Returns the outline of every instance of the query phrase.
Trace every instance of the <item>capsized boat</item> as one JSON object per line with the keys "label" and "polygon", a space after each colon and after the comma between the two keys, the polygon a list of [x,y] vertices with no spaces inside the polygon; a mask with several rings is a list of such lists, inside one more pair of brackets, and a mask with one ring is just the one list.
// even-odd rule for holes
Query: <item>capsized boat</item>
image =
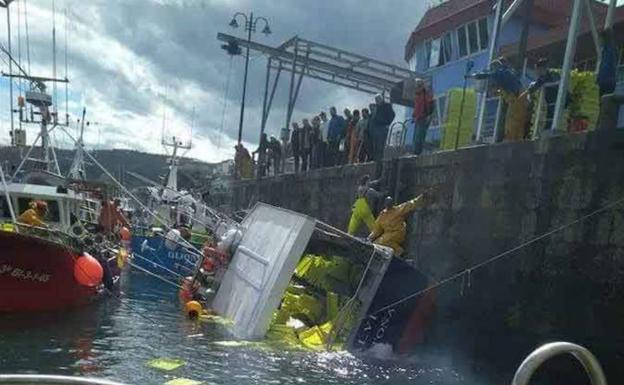
{"label": "capsized boat", "polygon": [[[351,351],[366,350],[374,344],[390,344],[396,352],[408,351],[423,340],[435,303],[433,295],[418,296],[399,303],[406,295],[427,288],[428,281],[426,277],[404,261],[393,256],[392,250],[353,237],[318,220],[302,214],[258,202],[241,223],[242,238],[236,248],[219,284],[197,290],[195,300],[205,292],[216,292],[213,296],[208,295],[204,305],[223,317],[232,321],[232,332],[237,338],[254,340],[267,338],[280,340],[290,346],[317,349],[339,346]],[[203,271],[198,269],[197,282],[216,282],[202,279]]]}

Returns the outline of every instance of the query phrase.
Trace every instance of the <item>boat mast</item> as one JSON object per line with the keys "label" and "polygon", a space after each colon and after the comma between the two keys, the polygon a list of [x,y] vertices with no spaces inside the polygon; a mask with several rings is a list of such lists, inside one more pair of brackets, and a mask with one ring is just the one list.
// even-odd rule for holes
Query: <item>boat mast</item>
{"label": "boat mast", "polygon": [[[13,83],[12,79],[9,79],[10,117],[10,125],[11,145],[13,146],[15,143],[14,120],[13,97]],[[6,8],[7,22],[7,28],[8,48],[9,56],[11,56],[12,49],[11,46],[11,33],[10,16],[10,12],[9,5],[14,0],[5,0],[0,2],[0,6]],[[12,73],[12,62],[13,61],[9,60],[9,73]]]}
{"label": "boat mast", "polygon": [[84,141],[83,139],[85,123],[86,108],[83,108],[80,130],[80,133],[75,145],[75,152],[71,167],[68,173],[68,178],[79,180],[86,180],[86,171],[84,163]]}

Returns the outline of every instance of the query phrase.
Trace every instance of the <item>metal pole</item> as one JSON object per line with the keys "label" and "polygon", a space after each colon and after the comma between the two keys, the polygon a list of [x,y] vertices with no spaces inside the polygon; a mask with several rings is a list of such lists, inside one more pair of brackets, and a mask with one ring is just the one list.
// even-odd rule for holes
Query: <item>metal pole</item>
{"label": "metal pole", "polygon": [[605,24],[604,29],[607,29],[612,27],[613,25],[614,17],[616,6],[617,0],[610,0],[607,15],[605,20]]}
{"label": "metal pole", "polygon": [[292,103],[295,83],[296,66],[298,53],[298,37],[295,37],[295,41],[294,56],[292,66],[291,80],[289,94],[286,122],[286,127],[289,128],[292,116],[293,102]]}
{"label": "metal pole", "polygon": [[[249,47],[249,43],[246,48],[245,68],[244,73],[243,91],[242,96],[240,115],[238,137],[238,144],[240,144],[242,140],[242,135],[244,116],[246,92],[248,73],[249,59],[249,54],[250,50]],[[246,26],[248,34],[248,38],[247,39],[248,43],[251,41],[251,37],[253,21],[253,11],[250,14],[250,19],[246,21]]]}
{"label": "metal pole", "polygon": [[595,20],[594,18],[593,11],[591,5],[591,0],[585,0],[584,2],[590,26],[590,30],[594,43],[596,51],[597,58],[596,63],[596,70],[598,67],[598,62],[601,54],[600,49],[600,43]]}
{"label": "metal pole", "polygon": [[262,140],[262,136],[265,130],[268,117],[267,107],[268,101],[268,93],[270,78],[270,73],[272,58],[269,57],[267,61],[267,66],[265,83],[263,103],[262,118],[260,136],[260,141]]}
{"label": "metal pole", "polygon": [[516,0],[511,4],[510,4],[507,10],[503,15],[502,18],[501,25],[505,25],[513,15],[519,8],[525,0]]}
{"label": "metal pole", "polygon": [[561,78],[558,91],[552,125],[552,133],[559,129],[559,124],[563,117],[565,107],[565,103],[568,91],[569,80],[575,54],[576,40],[582,14],[581,5],[582,0],[574,0],[567,42],[563,65],[561,72]]}
{"label": "metal pole", "polygon": [[[9,77],[9,85],[10,107],[10,122],[11,142],[11,146],[15,145],[14,130],[14,122],[13,99],[13,80]],[[12,74],[12,70],[11,43],[11,38],[10,15],[10,8],[8,3],[6,7],[7,21],[7,32],[8,40],[9,62],[9,73]]]}
{"label": "metal pole", "polygon": [[[490,65],[493,60],[496,53],[496,49],[499,35],[503,12],[502,13],[503,4],[504,0],[497,0],[494,23],[492,32],[491,37],[488,56],[488,61],[486,66],[486,70],[490,70]],[[480,140],[481,135],[484,122],[485,113],[487,88],[487,83],[486,88],[485,95],[481,99],[478,114],[479,112],[476,136],[476,141]]]}
{"label": "metal pole", "polygon": [[[455,142],[454,150],[458,149],[461,125],[461,120],[463,119],[463,115],[465,102],[466,90],[468,78],[466,75],[464,77],[464,81],[461,101],[459,115],[457,123]],[[485,99],[486,95],[484,93],[483,98]]]}
{"label": "metal pole", "polygon": [[515,62],[515,66],[518,70],[524,74],[524,65],[526,62],[526,56],[530,26],[532,11],[534,3],[534,0],[525,0],[522,17],[522,28],[520,40],[518,47],[518,51],[517,56]]}

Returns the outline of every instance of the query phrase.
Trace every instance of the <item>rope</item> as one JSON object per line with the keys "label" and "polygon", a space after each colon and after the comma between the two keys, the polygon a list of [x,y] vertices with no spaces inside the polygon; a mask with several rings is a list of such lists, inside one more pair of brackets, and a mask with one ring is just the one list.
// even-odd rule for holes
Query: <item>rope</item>
{"label": "rope", "polygon": [[221,150],[221,139],[225,121],[227,106],[228,97],[230,84],[231,74],[233,60],[233,56],[230,56],[227,75],[224,90],[223,103],[222,101],[223,107],[221,121],[221,125],[219,130],[218,139],[218,143],[217,147]]}
{"label": "rope", "polygon": [[[138,257],[143,260],[148,262],[166,271],[179,278],[184,278],[184,276],[174,271],[169,269],[163,265],[155,262],[147,258],[146,258],[135,252],[132,253],[133,257]],[[187,267],[183,266],[181,266],[185,268]]]}
{"label": "rope", "polygon": [[179,289],[182,289],[182,286],[174,282],[160,276],[159,275],[152,272],[137,265],[130,261],[127,262],[134,268],[162,281],[171,285]]}
{"label": "rope", "polygon": [[463,277],[467,274],[468,280],[468,287],[471,287],[470,276],[473,271],[482,268],[516,252],[521,249],[551,236],[557,233],[575,225],[612,208],[624,202],[624,197],[623,197],[600,208],[573,221],[558,227],[534,238],[533,238],[495,256],[452,275],[434,284],[416,292],[408,295],[394,302],[384,306],[379,309],[374,311],[371,315],[377,314],[394,307],[413,298],[442,286],[448,283]]}
{"label": "rope", "polygon": [[344,319],[347,310],[356,299],[363,284],[367,274],[377,252],[376,248],[373,244],[373,250],[369,258],[367,265],[362,274],[361,278],[355,291],[352,297],[351,296],[339,311],[335,323],[332,327],[329,334],[329,338],[326,346],[328,350],[332,347],[336,337],[343,327]]}

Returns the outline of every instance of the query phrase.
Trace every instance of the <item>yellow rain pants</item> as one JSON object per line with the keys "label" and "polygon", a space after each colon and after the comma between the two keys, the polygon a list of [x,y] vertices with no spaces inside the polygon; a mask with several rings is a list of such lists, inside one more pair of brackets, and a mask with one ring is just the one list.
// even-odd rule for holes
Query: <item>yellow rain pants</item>
{"label": "yellow rain pants", "polygon": [[392,248],[397,256],[403,254],[404,250],[402,246],[406,236],[406,217],[413,211],[424,206],[424,201],[421,195],[416,198],[404,203],[382,211],[376,220],[374,229],[370,236],[375,243]]}
{"label": "yellow rain pants", "polygon": [[355,235],[361,226],[362,222],[364,222],[368,228],[369,232],[374,230],[375,219],[369,206],[366,198],[362,197],[356,200],[353,205],[352,210],[352,214],[349,222],[348,229],[348,233],[351,235]]}
{"label": "yellow rain pants", "polygon": [[505,124],[504,141],[520,141],[524,139],[525,133],[525,129],[529,115],[528,106],[529,108],[528,92],[523,92],[517,97],[511,93],[504,91],[499,91],[502,97],[508,105],[508,107],[505,118]]}

